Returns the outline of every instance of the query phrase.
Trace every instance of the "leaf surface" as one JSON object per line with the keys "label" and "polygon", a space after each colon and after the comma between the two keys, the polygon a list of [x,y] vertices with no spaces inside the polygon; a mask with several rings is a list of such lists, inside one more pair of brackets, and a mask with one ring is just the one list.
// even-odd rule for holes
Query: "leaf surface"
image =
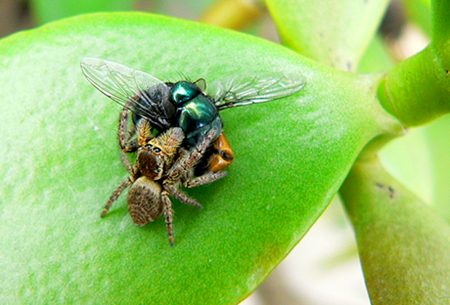
{"label": "leaf surface", "polygon": [[450,282],[450,228],[447,222],[430,207],[426,205],[395,180],[382,168],[377,159],[373,158],[367,160],[361,159],[356,162],[340,191],[351,219],[355,228],[361,260],[369,293],[373,304],[443,304],[448,303]]}
{"label": "leaf surface", "polygon": [[[329,69],[282,47],[251,36],[204,25],[150,14],[116,13],[80,16],[14,35],[0,41],[0,62],[1,144],[0,176],[4,178],[0,190],[0,271],[1,303],[16,301],[27,303],[79,303],[216,304],[237,303],[251,293],[257,286],[299,241],[331,201],[354,161],[365,144],[379,134],[397,134],[401,129],[396,120],[384,111],[374,96],[378,76],[358,76]],[[92,87],[82,75],[79,64],[84,55],[118,62],[168,80],[178,80],[180,72],[194,79],[202,77],[208,82],[233,75],[277,71],[301,75],[307,82],[306,87],[296,95],[267,103],[226,110],[221,113],[227,135],[236,157],[227,177],[210,185],[186,191],[204,205],[203,211],[174,201],[175,247],[169,246],[163,217],[142,228],[135,227],[127,211],[125,193],[113,206],[110,213],[102,221],[99,216],[111,193],[128,176],[119,159],[117,128],[120,107]]]}
{"label": "leaf surface", "polygon": [[308,57],[335,68],[346,71],[355,71],[361,58],[375,33],[388,4],[386,0],[365,1],[353,0],[336,1],[332,0],[313,1],[305,0],[265,0],[269,10],[277,26],[283,44]]}

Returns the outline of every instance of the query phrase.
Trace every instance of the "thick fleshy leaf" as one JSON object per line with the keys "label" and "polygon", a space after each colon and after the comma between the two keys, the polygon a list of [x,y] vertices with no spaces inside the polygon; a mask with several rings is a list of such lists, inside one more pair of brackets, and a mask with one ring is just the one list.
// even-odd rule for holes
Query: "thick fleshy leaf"
{"label": "thick fleshy leaf", "polygon": [[329,0],[323,1],[295,0],[265,0],[270,12],[276,24],[283,43],[287,46],[304,55],[323,63],[344,71],[355,71],[359,61],[370,42],[380,22],[389,1],[385,0],[367,1],[351,0],[339,1]]}
{"label": "thick fleshy leaf", "polygon": [[433,205],[438,212],[450,222],[450,161],[449,157],[450,153],[450,117],[448,115],[426,127],[424,131],[424,135],[430,151],[431,159],[431,167],[433,175],[432,179],[434,188],[433,189]]}
{"label": "thick fleshy leaf", "polygon": [[131,10],[134,0],[88,0],[66,1],[40,0],[31,0],[31,2],[35,16],[40,23],[44,23],[85,13]]}
{"label": "thick fleshy leaf", "polygon": [[408,131],[408,135],[390,143],[380,152],[380,158],[383,163],[391,174],[403,184],[407,186],[411,191],[425,202],[431,206],[444,218],[450,221],[450,161],[449,157],[450,147],[450,116],[447,115],[423,128],[419,128]]}
{"label": "thick fleshy leaf", "polygon": [[[400,132],[399,124],[382,109],[375,96],[377,76],[359,76],[331,70],[282,47],[254,37],[196,23],[147,14],[123,13],[80,16],[9,37],[0,42],[0,62],[1,144],[0,176],[4,178],[0,190],[0,275],[0,302],[47,303],[51,301],[63,303],[128,303],[213,304],[236,303],[253,291],[256,287],[299,241],[332,199],[356,157],[367,142],[379,134]],[[93,88],[82,75],[79,64],[83,56],[99,57],[121,63],[172,80],[179,78],[180,72],[194,79],[201,77],[211,81],[237,74],[282,71],[302,77],[308,83],[301,92],[285,99],[223,111],[225,131],[237,157],[225,179],[187,192],[205,206],[203,211],[174,201],[175,247],[169,247],[163,218],[142,228],[135,228],[128,214],[125,195],[120,198],[105,219],[98,217],[112,192],[127,175],[120,161],[117,140],[117,125],[120,108]]]}
{"label": "thick fleshy leaf", "polygon": [[431,153],[429,144],[426,137],[426,128],[415,128],[407,131],[405,136],[390,142],[379,152],[379,157],[382,164],[391,175],[403,185],[404,185],[414,194],[425,202],[429,204],[434,202],[433,194],[434,178],[435,171],[431,167]]}
{"label": "thick fleshy leaf", "polygon": [[376,158],[358,160],[352,169],[341,190],[341,194],[355,228],[364,273],[372,304],[443,304],[448,302],[450,282],[450,228],[447,222],[431,208],[427,206],[385,172]]}

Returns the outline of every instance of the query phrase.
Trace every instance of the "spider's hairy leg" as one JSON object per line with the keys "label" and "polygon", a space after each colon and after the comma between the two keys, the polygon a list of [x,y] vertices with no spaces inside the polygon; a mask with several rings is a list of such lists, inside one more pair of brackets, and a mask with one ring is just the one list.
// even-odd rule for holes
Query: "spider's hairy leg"
{"label": "spider's hairy leg", "polygon": [[224,177],[229,173],[225,171],[221,171],[223,172],[215,172],[217,173],[210,172],[203,175],[199,177],[197,177],[193,179],[188,179],[188,180],[184,182],[184,186],[188,188],[191,188],[200,186],[206,184],[211,183]]}
{"label": "spider's hairy leg", "polygon": [[180,179],[184,173],[191,169],[198,161],[203,155],[207,147],[209,146],[217,131],[214,127],[202,138],[202,140],[198,142],[196,146],[191,149],[188,153],[179,158],[169,171],[168,176],[171,179],[175,181]]}
{"label": "spider's hairy leg", "polygon": [[161,198],[163,203],[165,220],[167,228],[168,234],[169,242],[171,246],[174,246],[173,225],[172,227],[173,220],[172,211],[172,203],[170,199],[169,194],[167,191],[163,190],[161,194]]}
{"label": "spider's hairy leg", "polygon": [[136,131],[134,126],[128,131],[129,119],[129,111],[127,107],[130,106],[131,102],[128,102],[127,106],[124,107],[120,115],[118,132],[119,144],[121,148],[121,160],[123,164],[127,171],[133,174],[133,168],[132,164],[126,155],[126,153],[133,152],[137,151],[138,147],[136,140],[131,140],[132,136]]}
{"label": "spider's hairy leg", "polygon": [[164,189],[168,191],[171,194],[177,199],[182,202],[186,204],[195,206],[202,210],[203,206],[195,200],[189,197],[183,192],[179,189],[178,184],[173,182],[174,181],[166,180],[163,184]]}
{"label": "spider's hairy leg", "polygon": [[124,190],[133,183],[136,179],[137,178],[133,175],[134,176],[130,176],[120,184],[118,188],[114,191],[104,209],[101,215],[101,218],[104,218],[110,209],[111,205],[115,202]]}
{"label": "spider's hairy leg", "polygon": [[133,165],[124,151],[122,149],[121,154],[121,160],[123,164],[127,171],[133,175],[135,172]]}
{"label": "spider's hairy leg", "polygon": [[128,107],[131,107],[132,103],[130,100],[125,106],[121,112],[119,120],[118,136],[119,140],[119,144],[122,150],[126,152],[131,152],[136,151],[138,147],[136,142],[130,141],[130,140],[132,136],[135,132],[135,127],[133,126],[130,131],[129,129],[128,131],[130,108]]}
{"label": "spider's hairy leg", "polygon": [[136,128],[137,136],[138,134],[138,139],[136,145],[139,147],[145,146],[150,140],[154,138],[154,137],[151,130],[152,130],[151,126],[148,120],[146,119],[140,119],[137,124]]}

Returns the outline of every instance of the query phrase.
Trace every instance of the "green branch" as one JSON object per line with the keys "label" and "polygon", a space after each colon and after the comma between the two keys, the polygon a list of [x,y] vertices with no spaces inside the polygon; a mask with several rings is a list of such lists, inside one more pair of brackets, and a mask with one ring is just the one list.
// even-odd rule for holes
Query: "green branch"
{"label": "green branch", "polygon": [[386,110],[395,116],[406,126],[417,126],[428,122],[450,111],[450,6],[448,1],[439,0],[432,3],[433,23],[433,32],[431,44],[421,52],[402,62],[392,69],[383,81],[381,82],[377,92],[380,101]]}
{"label": "green branch", "polygon": [[450,111],[450,78],[447,70],[443,68],[440,62],[440,58],[431,44],[426,49],[394,67],[380,84],[377,93],[380,101],[386,110],[395,116],[406,126],[414,126],[423,124],[447,113]]}

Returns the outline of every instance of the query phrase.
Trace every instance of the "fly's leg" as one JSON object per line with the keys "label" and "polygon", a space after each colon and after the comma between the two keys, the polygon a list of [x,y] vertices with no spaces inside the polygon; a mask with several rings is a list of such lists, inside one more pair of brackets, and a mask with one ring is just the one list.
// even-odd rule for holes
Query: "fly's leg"
{"label": "fly's leg", "polygon": [[130,176],[120,184],[118,188],[114,191],[110,198],[101,215],[101,218],[104,218],[108,212],[113,203],[114,203],[125,189],[133,183],[136,179],[136,177],[134,176]]}
{"label": "fly's leg", "polygon": [[198,207],[199,209],[203,209],[202,205],[195,200],[189,197],[177,187],[179,186],[175,184],[171,181],[166,180],[163,184],[164,189],[168,191],[171,194],[177,199],[182,202],[186,204]]}
{"label": "fly's leg", "polygon": [[185,173],[194,166],[203,155],[206,149],[210,144],[212,140],[215,135],[217,130],[214,128],[207,133],[205,137],[203,137],[201,141],[186,154],[179,158],[169,171],[168,174],[168,178],[174,181],[181,179],[184,173]]}
{"label": "fly's leg", "polygon": [[161,194],[161,198],[163,203],[165,220],[167,228],[168,234],[169,242],[171,246],[174,246],[174,242],[173,227],[172,222],[173,224],[172,207],[172,203],[170,199],[169,194],[167,191],[163,190]]}
{"label": "fly's leg", "polygon": [[217,173],[210,172],[199,177],[197,177],[193,179],[188,179],[188,180],[184,182],[184,186],[188,188],[191,188],[200,186],[206,184],[211,183],[224,177],[229,173],[225,171],[221,172],[217,172]]}

